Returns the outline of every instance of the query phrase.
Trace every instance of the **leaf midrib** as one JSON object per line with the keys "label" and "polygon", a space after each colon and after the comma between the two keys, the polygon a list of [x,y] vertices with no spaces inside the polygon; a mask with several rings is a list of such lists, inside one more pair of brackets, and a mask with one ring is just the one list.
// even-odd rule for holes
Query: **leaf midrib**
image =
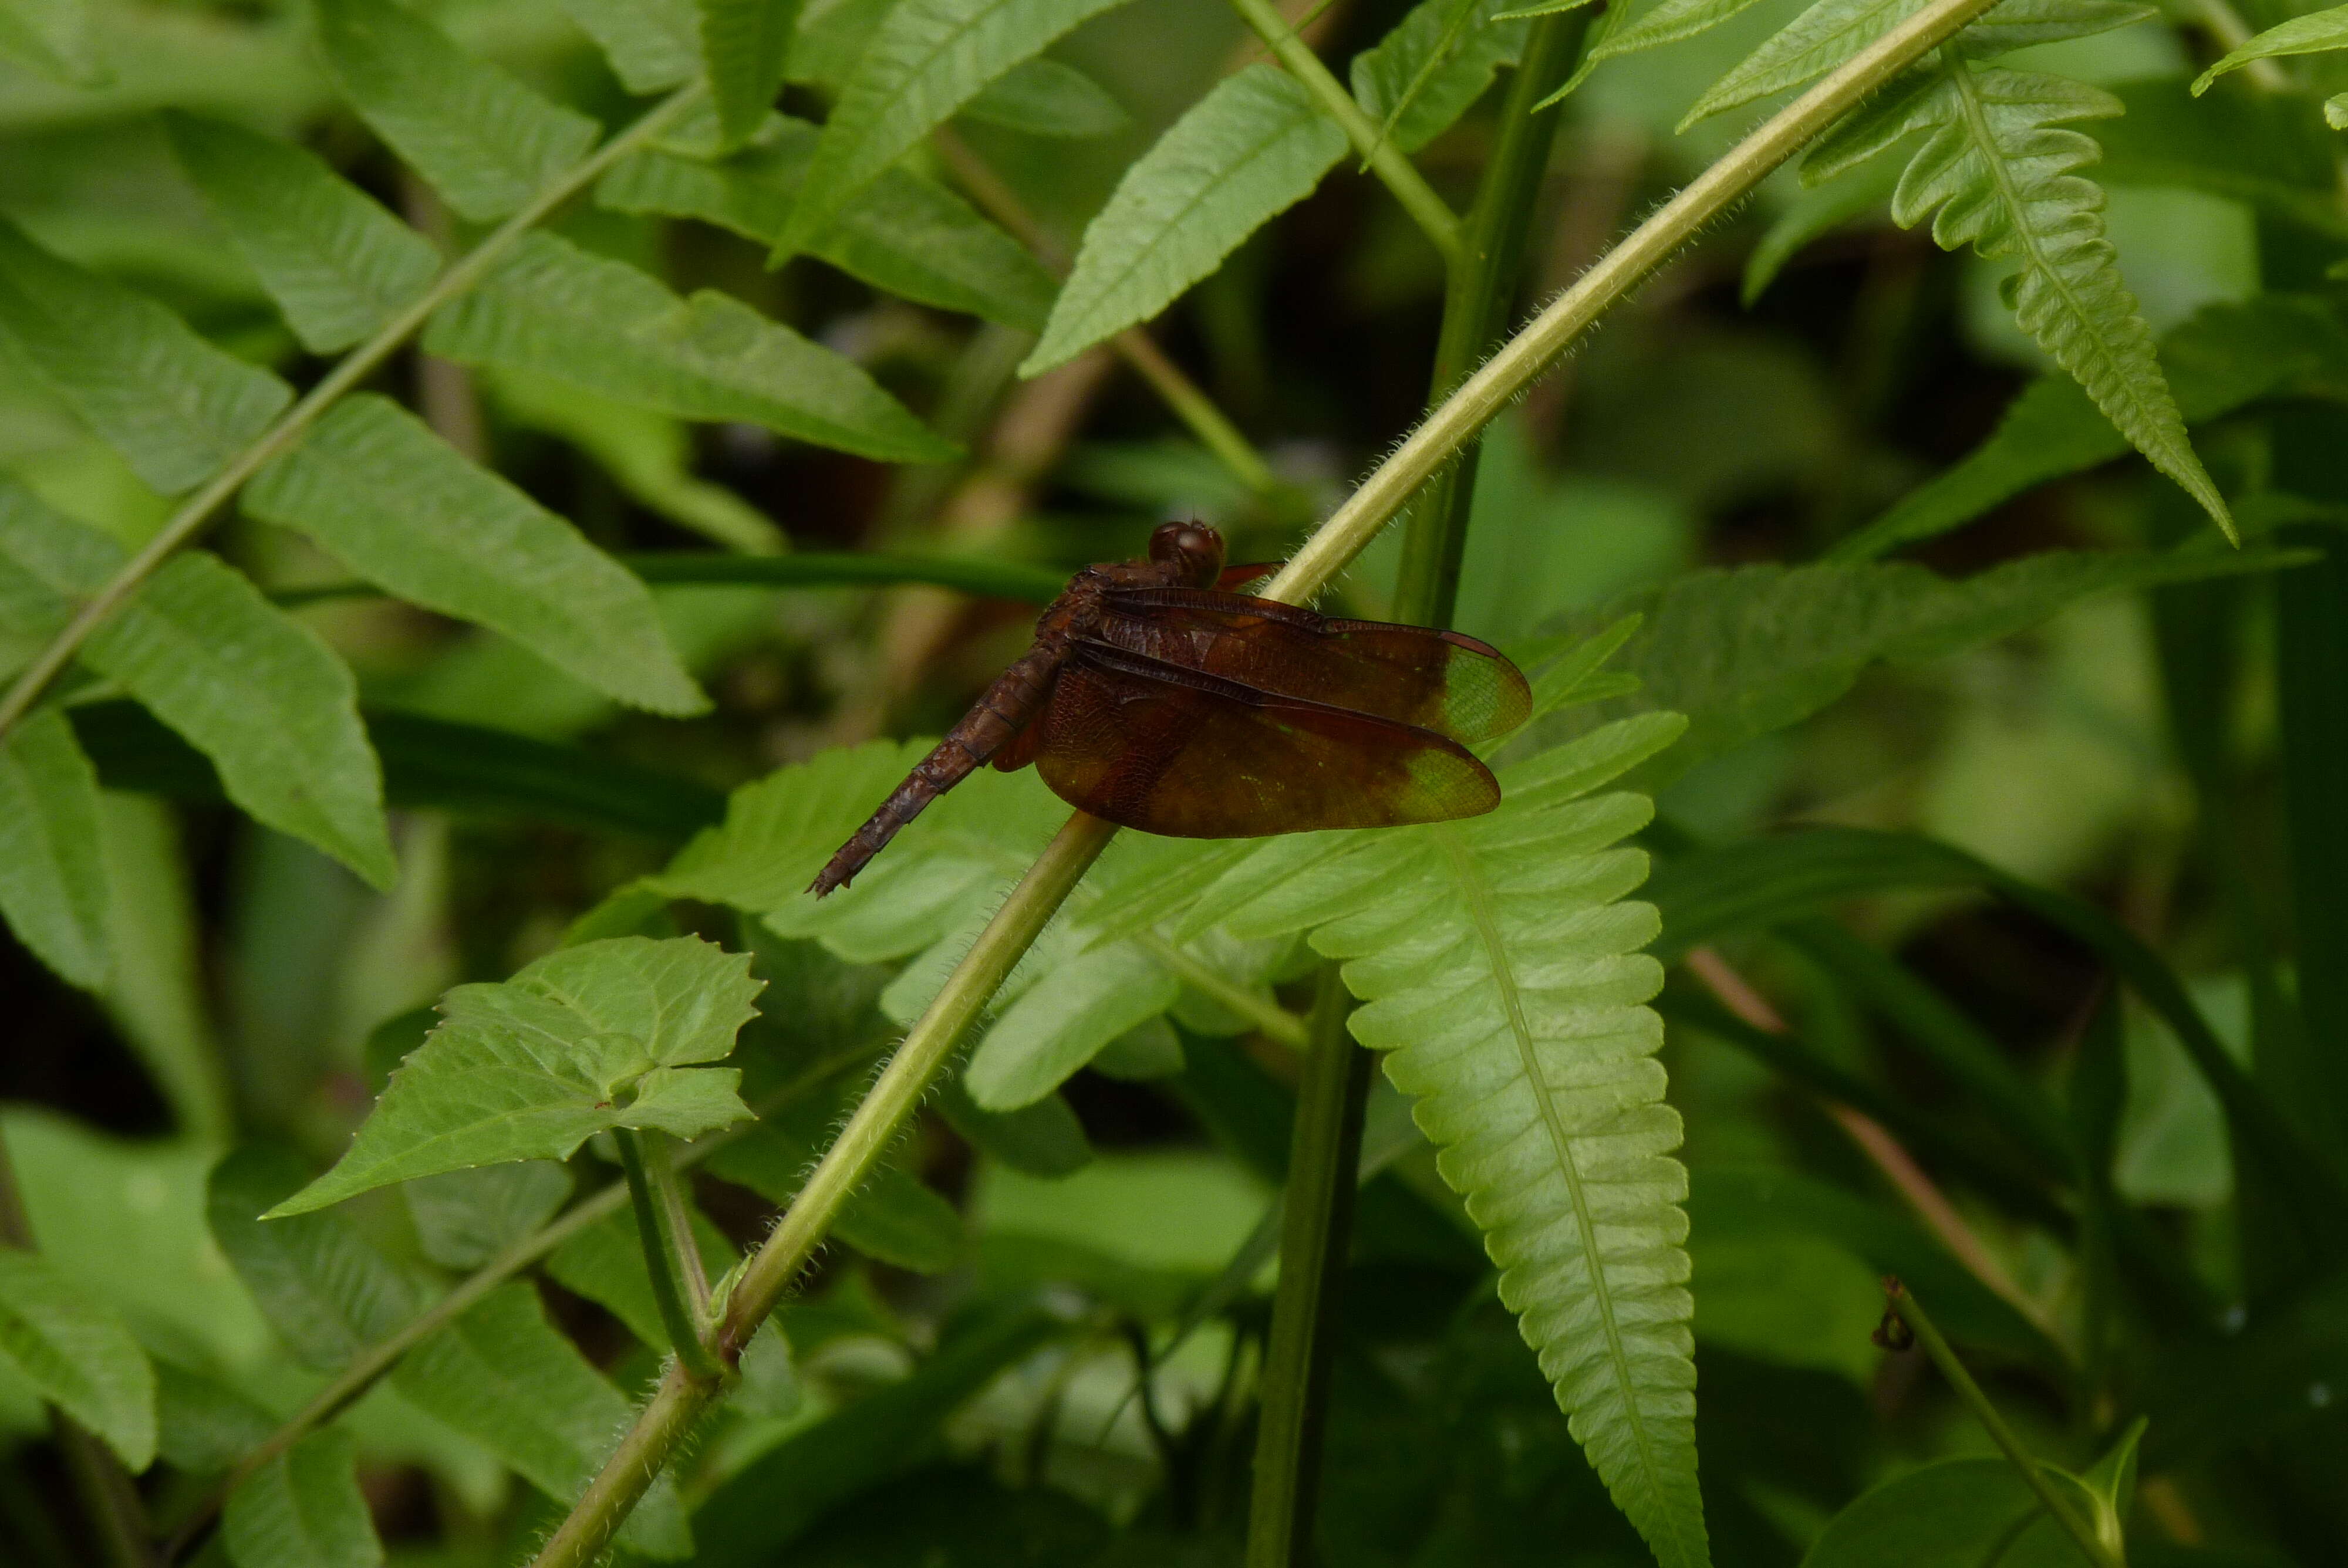
{"label": "leaf midrib", "polygon": [[[1570,1199],[1592,1292],[1606,1337],[1609,1359],[1638,1450],[1641,1470],[1652,1497],[1660,1500],[1668,1495],[1638,1401],[1592,1217],[1570,1142],[1541,1073],[1534,1043],[1491,898],[1491,892],[1457,830],[1447,825],[1432,828],[1453,875],[1453,880],[1488,960],[1494,990],[1500,1001],[1518,1055],[1553,1147]],[[1660,1510],[1676,1539],[1683,1528],[1676,1509]]]}

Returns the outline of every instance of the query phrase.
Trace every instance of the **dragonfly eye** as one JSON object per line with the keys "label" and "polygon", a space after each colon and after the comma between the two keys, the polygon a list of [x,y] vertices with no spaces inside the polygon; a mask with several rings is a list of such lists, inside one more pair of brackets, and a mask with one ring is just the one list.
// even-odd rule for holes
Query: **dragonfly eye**
{"label": "dragonfly eye", "polygon": [[1193,586],[1212,587],[1222,570],[1227,548],[1219,531],[1202,523],[1193,521],[1164,524],[1153,531],[1148,555],[1154,563],[1179,565]]}

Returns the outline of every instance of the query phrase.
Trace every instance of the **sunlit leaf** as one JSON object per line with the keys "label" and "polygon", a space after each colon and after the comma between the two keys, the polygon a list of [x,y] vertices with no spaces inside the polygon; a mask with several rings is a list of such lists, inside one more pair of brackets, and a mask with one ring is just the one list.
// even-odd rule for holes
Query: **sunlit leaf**
{"label": "sunlit leaf", "polygon": [[42,249],[8,220],[0,217],[0,343],[62,399],[154,490],[170,495],[208,479],[252,440],[292,399],[291,388],[269,372],[227,354],[198,335],[180,317],[150,299],[84,270]]}
{"label": "sunlit leaf", "polygon": [[1258,62],[1226,78],[1189,109],[1126,173],[1107,206],[1087,228],[1073,272],[1059,296],[1041,341],[1021,368],[1030,376],[1065,362],[1097,342],[1154,314],[1207,274],[1262,225],[1307,195],[1345,151],[1346,137],[1292,77],[1272,65]]}
{"label": "sunlit leaf", "polygon": [[53,1402],[107,1443],[133,1474],[145,1470],[155,1456],[157,1439],[155,1378],[144,1353],[113,1309],[92,1298],[37,1253],[0,1245],[0,1361],[11,1365],[43,1399]]}
{"label": "sunlit leaf", "polygon": [[[1027,250],[946,188],[906,168],[892,166],[856,192],[825,226],[805,240],[803,251],[879,289],[922,302],[971,313],[1030,332],[1042,329],[1058,285]],[[774,116],[749,147],[716,160],[655,148],[624,160],[597,186],[598,201],[615,210],[695,218],[772,245],[794,209],[821,134],[819,128],[788,117]]]}
{"label": "sunlit leaf", "polygon": [[749,959],[693,938],[619,938],[561,949],[532,962],[503,983],[461,985],[441,999],[441,1024],[403,1064],[335,1168],[271,1213],[288,1216],[326,1206],[370,1188],[439,1172],[519,1160],[567,1158],[590,1134],[615,1127],[656,1128],[685,1138],[748,1117],[736,1092],[739,1071],[695,1066],[726,1057],[762,984],[748,975]]}
{"label": "sunlit leaf", "polygon": [[591,686],[639,707],[676,715],[705,711],[708,705],[667,640],[644,584],[510,483],[461,457],[417,417],[382,396],[364,395],[345,399],[296,448],[266,468],[246,491],[243,505],[251,515],[304,533],[358,573],[417,604],[489,627]]}
{"label": "sunlit leaf", "polygon": [[677,87],[695,77],[702,68],[699,13],[695,0],[558,0],[565,13],[602,49],[623,86],[632,93],[649,94]]}
{"label": "sunlit leaf", "polygon": [[2019,264],[2005,292],[2022,328],[2078,382],[2106,418],[2160,470],[2193,497],[2230,538],[2235,532],[2227,507],[2196,456],[2154,349],[2152,336],[2104,235],[2101,190],[2074,171],[2098,156],[2095,141],[2061,123],[2122,112],[2119,102],[2096,87],[2046,75],[1972,67],[1960,52],[1943,49],[1926,66],[1861,108],[1813,149],[1804,167],[1805,179],[1826,177],[1923,132],[1892,199],[1892,218],[1905,228],[1931,216],[1933,238],[1945,250],[1970,244],[1983,257]]}
{"label": "sunlit leaf", "polygon": [[999,78],[1085,21],[1122,0],[905,0],[886,14],[842,87],[801,200],[776,245],[779,252],[796,251],[831,220],[848,199]]}
{"label": "sunlit leaf", "polygon": [[361,117],[463,217],[480,222],[506,216],[522,206],[587,153],[601,135],[597,122],[543,97],[494,65],[466,53],[423,16],[395,0],[319,0],[315,6],[320,45],[334,81]]}
{"label": "sunlit leaf", "polygon": [[1031,58],[993,82],[962,109],[962,118],[1038,136],[1084,139],[1111,135],[1126,128],[1131,120],[1117,99],[1082,72],[1048,57]]}
{"label": "sunlit leaf", "polygon": [[612,397],[690,419],[747,422],[803,440],[887,461],[939,461],[956,453],[851,362],[722,292],[704,290],[682,301],[651,275],[541,232],[527,236],[487,280],[436,318],[425,339],[428,350],[461,361],[536,372]]}
{"label": "sunlit leaf", "polygon": [[2219,77],[2260,59],[2333,51],[2348,47],[2348,6],[2339,6],[2291,18],[2254,36],[2209,66],[2193,82],[2191,91],[2198,97]]}
{"label": "sunlit leaf", "polygon": [[1518,63],[1529,23],[1521,19],[1500,19],[1501,14],[1519,8],[1510,0],[1422,0],[1375,46],[1355,56],[1348,70],[1353,92],[1366,114],[1382,126],[1393,120],[1386,138],[1406,152],[1415,152],[1449,128],[1481,95],[1499,68]]}
{"label": "sunlit leaf", "polygon": [[780,87],[803,0],[698,0],[701,54],[724,139],[729,146],[747,138],[762,123]]}
{"label": "sunlit leaf", "polygon": [[1465,1201],[1501,1272],[1500,1291],[1547,1375],[1576,1439],[1618,1504],[1666,1566],[1708,1563],[1703,1505],[1696,1486],[1685,1171],[1670,1154],[1682,1140],[1679,1116],[1663,1101],[1662,1022],[1644,1004],[1662,985],[1662,967],[1639,951],[1658,930],[1651,907],[1622,901],[1646,876],[1645,856],[1620,845],[1653,815],[1644,796],[1591,793],[1672,742],[1683,725],[1674,714],[1652,714],[1613,724],[1502,770],[1503,803],[1487,816],[1418,827],[1272,840],[1202,896],[1188,924],[1220,923],[1239,936],[1304,931],[1317,951],[1342,961],[1346,988],[1364,1000],[1349,1024],[1356,1039],[1384,1052],[1393,1083],[1415,1098],[1414,1117],[1438,1150],[1437,1169]]}
{"label": "sunlit leaf", "polygon": [[304,148],[222,121],[174,112],[164,117],[173,151],[306,348],[319,354],[345,348],[371,334],[423,294],[442,262],[433,245]]}

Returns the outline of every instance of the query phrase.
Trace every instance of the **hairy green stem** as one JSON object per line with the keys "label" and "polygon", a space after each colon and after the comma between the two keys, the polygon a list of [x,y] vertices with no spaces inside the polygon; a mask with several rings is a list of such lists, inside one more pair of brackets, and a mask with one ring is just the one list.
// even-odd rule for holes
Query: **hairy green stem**
{"label": "hairy green stem", "polygon": [[690,1231],[677,1199],[664,1150],[644,1148],[646,1139],[661,1139],[663,1133],[640,1134],[633,1129],[616,1128],[613,1134],[621,1153],[625,1183],[657,1309],[675,1352],[689,1375],[699,1380],[720,1380],[725,1372],[704,1341],[708,1288]]}
{"label": "hairy green stem", "polygon": [[101,587],[30,663],[0,702],[0,736],[5,734],[69,662],[97,628],[170,556],[198,535],[245,482],[273,458],[294,446],[324,413],[396,351],[439,307],[479,282],[511,247],[563,203],[674,123],[696,101],[703,88],[697,84],[682,89],[569,169],[442,272],[417,299],[348,354],[233,459],[180,506],[159,532]]}
{"label": "hairy green stem", "polygon": [[1345,134],[1369,167],[1449,264],[1457,262],[1463,249],[1458,218],[1396,145],[1385,137],[1270,0],[1230,0],[1235,9],[1283,67]]}
{"label": "hairy green stem", "polygon": [[[1460,256],[1450,269],[1445,310],[1430,378],[1430,407],[1439,405],[1505,333],[1528,248],[1528,240],[1562,113],[1561,102],[1535,109],[1577,67],[1591,19],[1591,8],[1584,7],[1535,20],[1499,113],[1498,138],[1463,230]],[[1394,617],[1413,623],[1447,626],[1451,623],[1474,489],[1474,451],[1470,445],[1432,478],[1413,504],[1406,528]]]}
{"label": "hairy green stem", "polygon": [[2094,1529],[2058,1491],[1952,1348],[1932,1320],[1899,1279],[1884,1281],[1890,1306],[1914,1333],[1916,1339],[2042,1504],[2073,1539],[2090,1562],[2101,1568],[2125,1568],[2125,1564],[2100,1539]]}
{"label": "hairy green stem", "polygon": [[1330,1366],[1359,1166],[1363,1115],[1369,1081],[1370,1053],[1346,1031],[1351,999],[1334,962],[1320,971],[1292,1139],[1278,1282],[1266,1348],[1245,1560],[1246,1568],[1311,1568]]}
{"label": "hairy green stem", "polygon": [[1574,343],[1604,313],[1817,135],[1906,67],[1990,7],[1995,0],[1932,0],[1764,122],[1607,253],[1487,362],[1395,451],[1311,538],[1265,590],[1266,596],[1300,603],[1316,595],[1460,448]]}
{"label": "hairy green stem", "polygon": [[[1114,825],[1077,812],[1015,886],[911,1030],[735,1286],[715,1336],[718,1357],[733,1364],[826,1235],[840,1209],[870,1174],[986,1004],[1114,835]],[[534,1561],[536,1568],[583,1568],[594,1562],[719,1390],[716,1382],[694,1378],[680,1364],[672,1366],[653,1400]]]}

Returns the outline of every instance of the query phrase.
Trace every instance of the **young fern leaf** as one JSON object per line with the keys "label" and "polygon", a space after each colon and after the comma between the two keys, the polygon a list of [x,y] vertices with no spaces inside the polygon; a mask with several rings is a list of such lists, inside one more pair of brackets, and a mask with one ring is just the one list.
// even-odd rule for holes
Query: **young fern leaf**
{"label": "young fern leaf", "polygon": [[[1748,9],[1757,0],[1662,0],[1630,21],[1615,23],[1612,10],[1601,26],[1605,31],[1592,42],[1572,76],[1544,101],[1542,108],[1575,91],[1604,60],[1649,50],[1697,36]],[[1561,5],[1546,5],[1508,14],[1512,16],[1530,16],[1569,7]]]}
{"label": "young fern leaf", "polygon": [[1931,216],[1933,239],[1945,250],[1970,243],[1986,259],[2013,258],[2021,266],[2005,291],[2021,326],[2072,376],[2127,440],[2198,501],[2230,539],[2237,537],[2227,506],[2194,453],[2154,348],[2153,336],[2121,274],[2103,226],[2101,189],[2074,172],[2099,156],[2095,141],[2062,123],[2121,113],[2119,102],[2098,88],[2047,75],[1972,66],[1961,52],[1945,46],[1926,64],[1843,123],[1815,148],[1803,167],[1806,181],[1830,178],[1921,130],[1926,136],[1893,192],[1892,218],[1904,228]]}
{"label": "young fern leaf", "polygon": [[1699,1568],[1709,1557],[1697,1481],[1684,1169],[1669,1155],[1681,1139],[1679,1117],[1663,1102],[1660,1020],[1643,1004],[1661,988],[1662,967],[1639,951],[1659,929],[1652,907],[1620,901],[1645,878],[1645,856],[1621,844],[1653,814],[1643,795],[1590,793],[1670,743],[1684,725],[1676,714],[1651,713],[1615,723],[1500,771],[1505,798],[1488,816],[1420,827],[1274,839],[1204,894],[1185,928],[1216,921],[1241,938],[1306,931],[1314,948],[1342,961],[1346,987],[1364,1001],[1350,1026],[1363,1044],[1388,1052],[1388,1077],[1416,1100],[1415,1118],[1437,1146],[1440,1173],[1463,1195],[1501,1273],[1501,1288],[1591,1462],[1664,1568]]}
{"label": "young fern leaf", "polygon": [[[2197,97],[2206,92],[2218,77],[2264,58],[2333,51],[2348,47],[2348,5],[2291,18],[2252,37],[2209,67],[2193,83],[2190,91]],[[2327,118],[2331,118],[2330,108],[2333,99],[2326,104]]]}
{"label": "young fern leaf", "polygon": [[[1381,118],[1379,141],[1391,141],[1406,152],[1415,152],[1449,128],[1482,93],[1499,67],[1519,61],[1528,29],[1521,14],[1505,9],[1509,0],[1424,0],[1375,46],[1354,57],[1348,74],[1354,95],[1366,113]],[[1570,9],[1591,0],[1568,0],[1552,9]]]}

